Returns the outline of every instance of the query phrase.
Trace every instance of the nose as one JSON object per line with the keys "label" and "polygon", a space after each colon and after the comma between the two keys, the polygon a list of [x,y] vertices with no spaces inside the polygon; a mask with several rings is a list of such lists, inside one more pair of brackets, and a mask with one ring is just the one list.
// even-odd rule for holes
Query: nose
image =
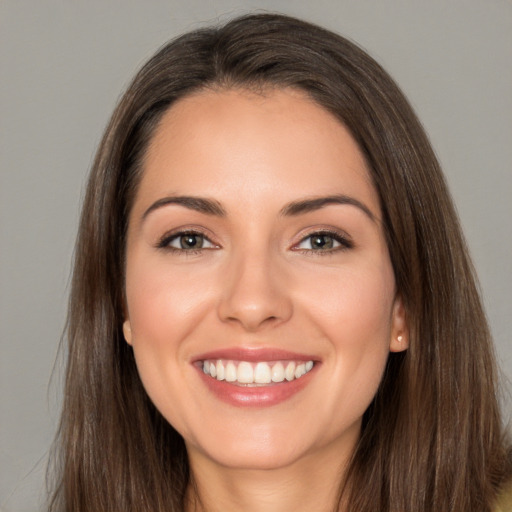
{"label": "nose", "polygon": [[278,263],[269,256],[258,253],[247,254],[251,251],[242,251],[230,260],[228,269],[222,279],[222,292],[218,307],[218,315],[221,321],[239,325],[248,332],[255,332],[271,326],[275,326],[287,321],[291,318],[293,310],[292,301],[286,285],[285,273]]}

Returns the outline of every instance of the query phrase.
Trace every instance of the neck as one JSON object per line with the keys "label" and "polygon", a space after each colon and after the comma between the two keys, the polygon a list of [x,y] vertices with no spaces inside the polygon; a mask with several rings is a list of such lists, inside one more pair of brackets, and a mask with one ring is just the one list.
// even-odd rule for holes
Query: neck
{"label": "neck", "polygon": [[191,459],[191,468],[193,483],[188,490],[186,512],[219,512],[227,510],[242,510],[246,512],[274,512],[286,510],[293,510],[297,512],[335,512],[345,510],[339,499],[340,489],[345,473],[350,453],[340,457],[338,452],[328,450],[324,453],[302,458],[284,467],[268,469],[243,469],[220,466],[203,455],[196,453]]}

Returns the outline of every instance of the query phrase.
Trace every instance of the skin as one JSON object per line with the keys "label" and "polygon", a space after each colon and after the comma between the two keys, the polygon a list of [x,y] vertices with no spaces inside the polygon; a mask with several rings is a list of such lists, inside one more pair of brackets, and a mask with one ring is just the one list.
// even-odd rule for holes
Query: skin
{"label": "skin", "polygon": [[[142,383],[158,409],[185,439],[200,500],[205,510],[324,510],[333,509],[339,483],[359,435],[362,415],[376,393],[389,352],[407,349],[407,329],[402,302],[396,293],[394,277],[383,233],[379,202],[363,157],[355,141],[339,121],[299,91],[273,90],[260,95],[244,90],[204,91],[178,101],[164,116],[148,149],[142,178],[130,216],[127,241],[125,338],[133,348]],[[263,407],[237,407],[213,396],[191,361],[200,354],[225,347],[277,348],[314,356],[317,363],[305,388],[282,403]],[[331,204],[295,215],[282,215],[282,210],[291,202],[343,193],[361,204]],[[153,205],[164,197],[191,196],[215,200],[226,213],[222,216],[199,212],[179,204]],[[169,241],[169,235],[193,229],[205,235],[203,250],[181,249],[179,237]],[[312,247],[310,235],[327,230],[343,238],[330,249]],[[199,502],[189,492],[190,508]],[[164,237],[173,248],[159,246]]]}

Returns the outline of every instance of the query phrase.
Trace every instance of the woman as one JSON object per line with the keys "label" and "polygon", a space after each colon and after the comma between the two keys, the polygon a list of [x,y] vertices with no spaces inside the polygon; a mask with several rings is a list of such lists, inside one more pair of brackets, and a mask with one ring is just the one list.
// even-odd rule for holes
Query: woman
{"label": "woman", "polygon": [[93,166],[84,204],[77,248],[68,326],[69,354],[64,408],[60,431],[61,475],[50,510],[192,511],[239,510],[440,511],[494,511],[512,473],[510,452],[501,423],[490,338],[464,242],[439,166],[419,122],[396,85],[369,56],[341,37],[301,21],[275,14],[239,18],[222,27],[189,33],[163,47],[137,75],[115,111]]}

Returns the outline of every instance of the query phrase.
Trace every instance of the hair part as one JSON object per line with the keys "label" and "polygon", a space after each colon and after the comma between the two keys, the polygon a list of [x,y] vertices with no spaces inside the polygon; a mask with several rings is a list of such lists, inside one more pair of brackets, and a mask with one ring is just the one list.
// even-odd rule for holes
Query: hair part
{"label": "hair part", "polygon": [[182,511],[190,476],[184,441],[153,406],[141,384],[131,349],[123,340],[125,242],[128,219],[144,167],[145,154],[163,114],[179,99],[202,90],[248,89],[259,93],[275,88],[295,88],[308,94],[315,102],[335,115],[349,130],[365,156],[381,206],[384,228],[398,291],[404,301],[410,332],[410,348],[404,353],[391,354],[380,389],[363,419],[362,434],[339,494],[349,510],[393,512],[403,511],[428,512],[490,511],[499,488],[512,471],[496,396],[496,371],[489,332],[476,285],[475,276],[447,187],[426,135],[409,104],[388,74],[370,56],[346,39],[312,24],[284,16],[263,14],[240,17],[219,28],[209,28],[191,32],[168,43],[139,71],[115,110],[93,163],[84,201],[76,249],[67,327],[68,357],[64,403],[59,435],[59,478],[50,503],[50,511]]}

